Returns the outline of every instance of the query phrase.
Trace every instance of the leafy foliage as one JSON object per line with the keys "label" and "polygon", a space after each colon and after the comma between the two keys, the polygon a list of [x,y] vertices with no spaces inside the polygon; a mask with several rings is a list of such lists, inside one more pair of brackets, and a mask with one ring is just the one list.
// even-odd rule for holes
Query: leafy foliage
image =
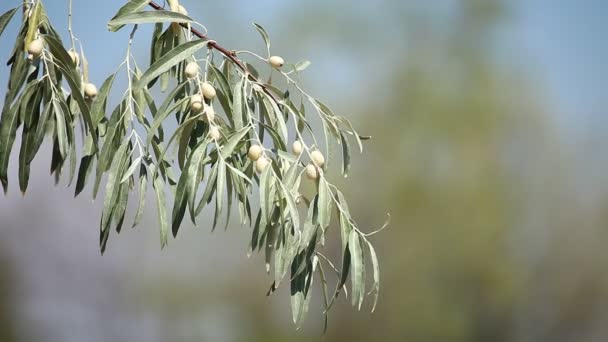
{"label": "leafy foliage", "polygon": [[[176,1],[169,2],[172,10],[143,10],[151,2],[133,0],[124,5],[108,23],[109,31],[117,31],[128,25],[132,26],[125,59],[118,71],[107,78],[98,91],[91,93],[84,50],[80,47],[81,59],[75,58],[75,38],[71,36],[71,49],[67,50],[46,14],[42,1],[23,5],[24,17],[8,64],[11,70],[0,122],[0,180],[6,193],[8,185],[8,162],[18,129],[22,127],[19,160],[19,185],[22,192],[27,190],[30,165],[46,136],[53,144],[51,171],[58,182],[65,167],[70,184],[76,177],[75,195],[79,195],[92,182],[93,197],[97,196],[105,177],[103,208],[100,221],[100,246],[103,254],[113,230],[121,232],[132,192],[137,189],[137,210],[132,226],[136,226],[142,217],[149,185],[153,187],[159,220],[161,248],[168,244],[169,228],[176,237],[186,216],[195,224],[206,206],[213,206],[213,230],[223,220],[228,224],[233,209],[238,209],[241,224],[253,225],[250,252],[264,252],[267,271],[273,270],[274,280],[269,292],[273,293],[288,274],[294,323],[299,327],[308,310],[314,273],[318,272],[324,297],[325,315],[343,289],[350,274],[352,304],[361,308],[366,292],[366,268],[371,264],[373,278],[374,308],[379,290],[379,264],[374,249],[351,215],[345,197],[326,177],[327,161],[316,161],[312,155],[323,148],[317,141],[312,122],[320,123],[323,127],[326,157],[333,143],[342,146],[342,173],[346,176],[350,167],[350,138],[362,150],[362,139],[347,118],[334,114],[330,108],[304,91],[294,78],[311,64],[307,61],[294,64],[289,72],[268,68],[267,82],[251,64],[241,62],[239,55],[252,56],[268,64],[271,48],[269,35],[261,25],[254,24],[264,40],[268,56],[264,57],[248,51],[226,54],[212,41],[190,29],[196,22],[176,9]],[[130,50],[139,24],[155,24],[151,42],[149,67],[142,71]],[[340,230],[343,260],[340,270],[319,251],[331,226],[334,209]],[[125,72],[129,84],[117,104],[112,106],[108,98],[119,72]],[[304,171],[308,164],[316,170],[313,180],[316,190],[313,198],[307,198],[300,191]],[[335,291],[330,294],[323,264],[332,269],[339,279]],[[30,43],[37,39],[45,43],[40,56],[25,55]],[[0,16],[0,35],[19,9],[15,8]],[[278,73],[284,81],[285,91],[272,84],[272,75]],[[248,152],[252,145],[263,146],[261,156],[251,157]],[[156,87],[167,95],[158,105],[152,93]],[[287,149],[296,140],[302,145],[302,152],[290,153]],[[169,131],[171,118],[175,118],[177,127]],[[194,65],[200,72],[189,74]],[[76,138],[79,126],[83,139]],[[258,201],[258,210],[251,204]]]}

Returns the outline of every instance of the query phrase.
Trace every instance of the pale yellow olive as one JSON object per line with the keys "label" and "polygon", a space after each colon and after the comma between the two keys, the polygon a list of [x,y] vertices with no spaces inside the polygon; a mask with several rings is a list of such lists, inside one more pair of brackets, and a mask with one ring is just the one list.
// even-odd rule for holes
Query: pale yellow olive
{"label": "pale yellow olive", "polygon": [[214,140],[219,140],[221,137],[221,135],[219,130],[216,125],[212,125],[209,130],[209,136]]}
{"label": "pale yellow olive", "polygon": [[42,39],[34,39],[28,46],[28,53],[34,58],[35,58],[39,57],[42,52],[44,45]]}
{"label": "pale yellow olive", "polygon": [[98,92],[97,88],[94,84],[90,83],[86,83],[84,86],[84,93],[87,98],[91,98],[91,99],[96,97]]}
{"label": "pale yellow olive", "polygon": [[278,56],[273,56],[269,58],[269,62],[270,64],[273,68],[278,69],[282,68],[284,64],[284,61],[282,57]]}
{"label": "pale yellow olive", "polygon": [[205,111],[205,115],[203,116],[203,120],[207,122],[213,122],[215,117],[215,112],[213,107],[211,106],[206,106]]}
{"label": "pale yellow olive", "polygon": [[313,180],[317,180],[319,175],[319,173],[316,166],[312,164],[308,164],[305,170],[305,174],[308,179]]}
{"label": "pale yellow olive", "polygon": [[68,56],[69,55],[71,59],[74,64],[74,65],[79,66],[80,59],[79,54],[72,49],[71,48],[68,52]]}
{"label": "pale yellow olive", "polygon": [[190,107],[192,112],[194,113],[198,113],[202,111],[204,105],[203,101],[203,97],[199,94],[196,94],[191,96],[190,101]]}
{"label": "pale yellow olive", "polygon": [[215,89],[210,83],[206,82],[202,84],[202,93],[205,98],[205,99],[212,100],[216,95],[216,91]]}
{"label": "pale yellow olive", "polygon": [[323,167],[325,163],[325,159],[323,155],[320,151],[316,150],[311,153],[311,159],[314,164],[319,167]]}
{"label": "pale yellow olive", "polygon": [[259,145],[253,145],[249,148],[248,153],[248,158],[253,161],[257,161],[262,155],[263,151],[263,148]]}
{"label": "pale yellow olive", "polygon": [[256,171],[259,173],[262,173],[268,166],[270,162],[269,161],[266,157],[262,156],[255,162]]}
{"label": "pale yellow olive", "polygon": [[303,149],[303,147],[302,143],[298,140],[296,140],[292,145],[292,151],[294,155],[298,156],[302,153]]}
{"label": "pale yellow olive", "polygon": [[191,62],[187,64],[184,70],[184,75],[189,79],[196,77],[199,71],[199,67],[197,63],[195,62]]}

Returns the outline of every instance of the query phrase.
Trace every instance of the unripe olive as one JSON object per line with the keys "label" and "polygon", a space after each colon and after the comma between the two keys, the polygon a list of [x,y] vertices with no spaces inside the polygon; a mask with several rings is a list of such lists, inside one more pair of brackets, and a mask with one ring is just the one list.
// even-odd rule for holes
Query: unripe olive
{"label": "unripe olive", "polygon": [[262,157],[263,149],[260,145],[253,145],[249,148],[248,153],[248,158],[253,161],[256,161]]}
{"label": "unripe olive", "polygon": [[313,180],[317,180],[319,175],[319,173],[316,166],[312,164],[309,164],[305,169],[305,174],[308,179]]}
{"label": "unripe olive", "polygon": [[206,106],[205,111],[205,113],[203,117],[203,120],[207,122],[213,122],[215,117],[215,112],[213,107],[211,106]]}
{"label": "unripe olive", "polygon": [[205,99],[212,100],[216,95],[216,91],[215,89],[210,83],[206,82],[202,84],[202,93],[205,98]]}
{"label": "unripe olive", "polygon": [[311,153],[311,159],[314,164],[319,167],[323,167],[325,163],[325,159],[323,155],[320,151],[316,150]]}
{"label": "unripe olive", "polygon": [[187,64],[184,70],[184,75],[189,79],[196,77],[199,71],[199,67],[197,63],[195,62],[191,62]]}
{"label": "unripe olive", "polygon": [[71,59],[74,64],[74,65],[79,66],[80,59],[79,54],[72,49],[71,48],[68,52],[68,56],[69,55]]}
{"label": "unripe olive", "polygon": [[96,97],[98,92],[98,91],[95,85],[91,83],[86,83],[84,86],[84,93],[86,97],[91,98],[91,99]]}
{"label": "unripe olive", "polygon": [[272,67],[276,69],[280,69],[284,65],[284,61],[282,57],[278,56],[273,56],[269,58],[269,62]]}
{"label": "unripe olive", "polygon": [[185,8],[185,7],[180,4],[178,8],[178,13],[183,14],[181,15],[186,15],[186,16],[188,15],[188,11]]}
{"label": "unripe olive", "polygon": [[270,162],[269,161],[266,157],[262,156],[255,162],[256,171],[259,173],[262,173],[268,166]]}
{"label": "unripe olive", "polygon": [[298,156],[302,153],[303,149],[303,147],[302,143],[298,140],[295,140],[292,146],[292,151],[294,155]]}
{"label": "unripe olive", "polygon": [[212,125],[209,130],[209,136],[214,140],[219,140],[221,137],[221,135],[219,130],[216,125]]}
{"label": "unripe olive", "polygon": [[191,96],[190,101],[190,107],[192,112],[194,113],[198,113],[202,110],[204,105],[203,102],[203,98],[200,94],[196,94]]}
{"label": "unripe olive", "polygon": [[32,58],[37,58],[42,52],[44,45],[42,39],[34,39],[28,46],[28,53],[34,57]]}

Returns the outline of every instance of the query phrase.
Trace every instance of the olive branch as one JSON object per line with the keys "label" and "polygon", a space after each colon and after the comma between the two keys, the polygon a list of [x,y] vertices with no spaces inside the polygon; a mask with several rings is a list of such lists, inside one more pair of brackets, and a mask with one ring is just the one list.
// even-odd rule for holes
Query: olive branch
{"label": "olive branch", "polygon": [[[105,252],[112,231],[119,233],[124,225],[131,192],[138,192],[132,227],[138,225],[145,211],[146,196],[151,185],[155,196],[162,249],[168,244],[169,229],[176,238],[186,214],[195,226],[205,207],[211,206],[214,210],[212,231],[223,218],[228,227],[233,207],[237,208],[241,224],[252,227],[249,253],[263,252],[266,270],[274,278],[268,294],[275,291],[283,281],[289,281],[293,321],[299,327],[308,311],[314,274],[318,274],[324,301],[324,318],[341,291],[347,292],[346,281],[351,278],[350,294],[353,305],[360,309],[366,295],[374,295],[372,310],[376,307],[380,284],[378,257],[368,238],[387,227],[365,234],[353,218],[344,195],[327,177],[331,146],[341,146],[341,172],[345,177],[349,173],[352,140],[360,152],[367,137],[359,135],[347,118],[336,114],[326,105],[306,92],[296,79],[311,63],[307,61],[291,64],[272,54],[269,35],[261,25],[253,24],[266,45],[266,57],[251,51],[230,51],[207,37],[205,27],[188,16],[186,9],[175,0],[168,1],[169,10],[152,1],[132,0],[123,5],[108,23],[108,29],[114,32],[131,25],[125,59],[98,89],[88,78],[88,64],[82,44],[74,34],[72,26],[72,4],[69,0],[68,27],[71,47],[66,50],[59,34],[51,24],[41,0],[26,1],[0,16],[0,36],[20,7],[24,15],[8,64],[11,70],[0,119],[0,181],[7,192],[9,159],[18,129],[22,127],[19,157],[19,187],[26,193],[31,163],[46,137],[53,145],[51,171],[58,183],[63,170],[67,167],[69,184],[76,180],[75,193],[77,197],[91,182],[94,199],[104,182],[104,198],[100,224],[100,249]],[[154,24],[148,66],[142,69],[131,52],[138,25]],[[339,267],[322,253],[335,214],[341,242],[342,263]],[[127,85],[118,103],[111,105],[109,99],[116,79],[125,76]],[[337,277],[335,290],[330,292],[324,267],[329,267]],[[268,67],[263,73],[241,58],[248,56]],[[322,125],[323,146],[319,143],[313,122]],[[371,288],[367,291],[367,267],[372,269]],[[282,77],[283,88],[271,80],[275,73]],[[161,103],[155,101],[157,90],[164,94]],[[310,197],[304,194],[307,186],[315,189]]]}

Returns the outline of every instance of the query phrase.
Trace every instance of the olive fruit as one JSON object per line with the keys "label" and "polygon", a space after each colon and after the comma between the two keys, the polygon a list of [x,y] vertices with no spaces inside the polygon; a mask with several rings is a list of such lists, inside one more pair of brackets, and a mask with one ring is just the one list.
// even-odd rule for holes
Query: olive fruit
{"label": "olive fruit", "polygon": [[221,135],[219,130],[216,125],[212,125],[209,130],[209,135],[213,140],[217,140],[220,139]]}
{"label": "olive fruit", "polygon": [[316,150],[311,153],[311,159],[314,164],[319,167],[323,167],[325,163],[325,159],[323,155],[320,151]]}
{"label": "olive fruit", "polygon": [[30,59],[38,58],[42,52],[44,44],[43,43],[42,39],[36,39],[29,43],[29,44],[27,48],[28,52],[28,53],[32,58]]}
{"label": "olive fruit", "polygon": [[319,173],[316,166],[312,164],[309,164],[305,169],[305,174],[308,179],[313,180],[317,180],[319,176]]}
{"label": "olive fruit", "polygon": [[79,66],[80,58],[78,53],[72,49],[71,48],[68,52],[68,56],[69,55],[71,59],[74,64],[74,65]]}
{"label": "olive fruit", "polygon": [[198,113],[202,110],[204,105],[203,102],[203,98],[200,94],[196,94],[191,96],[190,101],[190,107],[192,112],[194,113]]}
{"label": "olive fruit", "polygon": [[215,89],[210,83],[206,82],[202,84],[202,93],[205,98],[205,99],[212,100],[216,95],[216,91]]}
{"label": "olive fruit", "polygon": [[253,145],[249,148],[248,153],[248,158],[253,161],[257,161],[262,156],[263,150],[261,146],[259,145]]}
{"label": "olive fruit", "polygon": [[184,75],[189,79],[196,77],[199,71],[199,67],[197,63],[195,62],[191,62],[187,64],[184,70]]}
{"label": "olive fruit", "polygon": [[302,143],[298,140],[296,140],[292,145],[292,151],[294,155],[298,156],[302,153],[303,149],[303,147]]}
{"label": "olive fruit", "polygon": [[203,120],[207,122],[213,122],[215,117],[215,112],[212,106],[206,106],[205,111],[205,113],[203,117]]}
{"label": "olive fruit", "polygon": [[273,56],[269,58],[269,62],[270,64],[273,68],[278,69],[282,68],[284,64],[284,61],[282,57],[278,56]]}
{"label": "olive fruit", "polygon": [[269,161],[266,157],[262,156],[255,162],[256,171],[259,173],[262,173],[268,166],[270,162]]}
{"label": "olive fruit", "polygon": [[97,88],[94,84],[90,83],[86,83],[84,86],[84,93],[87,98],[91,98],[91,99],[96,97],[98,92]]}

